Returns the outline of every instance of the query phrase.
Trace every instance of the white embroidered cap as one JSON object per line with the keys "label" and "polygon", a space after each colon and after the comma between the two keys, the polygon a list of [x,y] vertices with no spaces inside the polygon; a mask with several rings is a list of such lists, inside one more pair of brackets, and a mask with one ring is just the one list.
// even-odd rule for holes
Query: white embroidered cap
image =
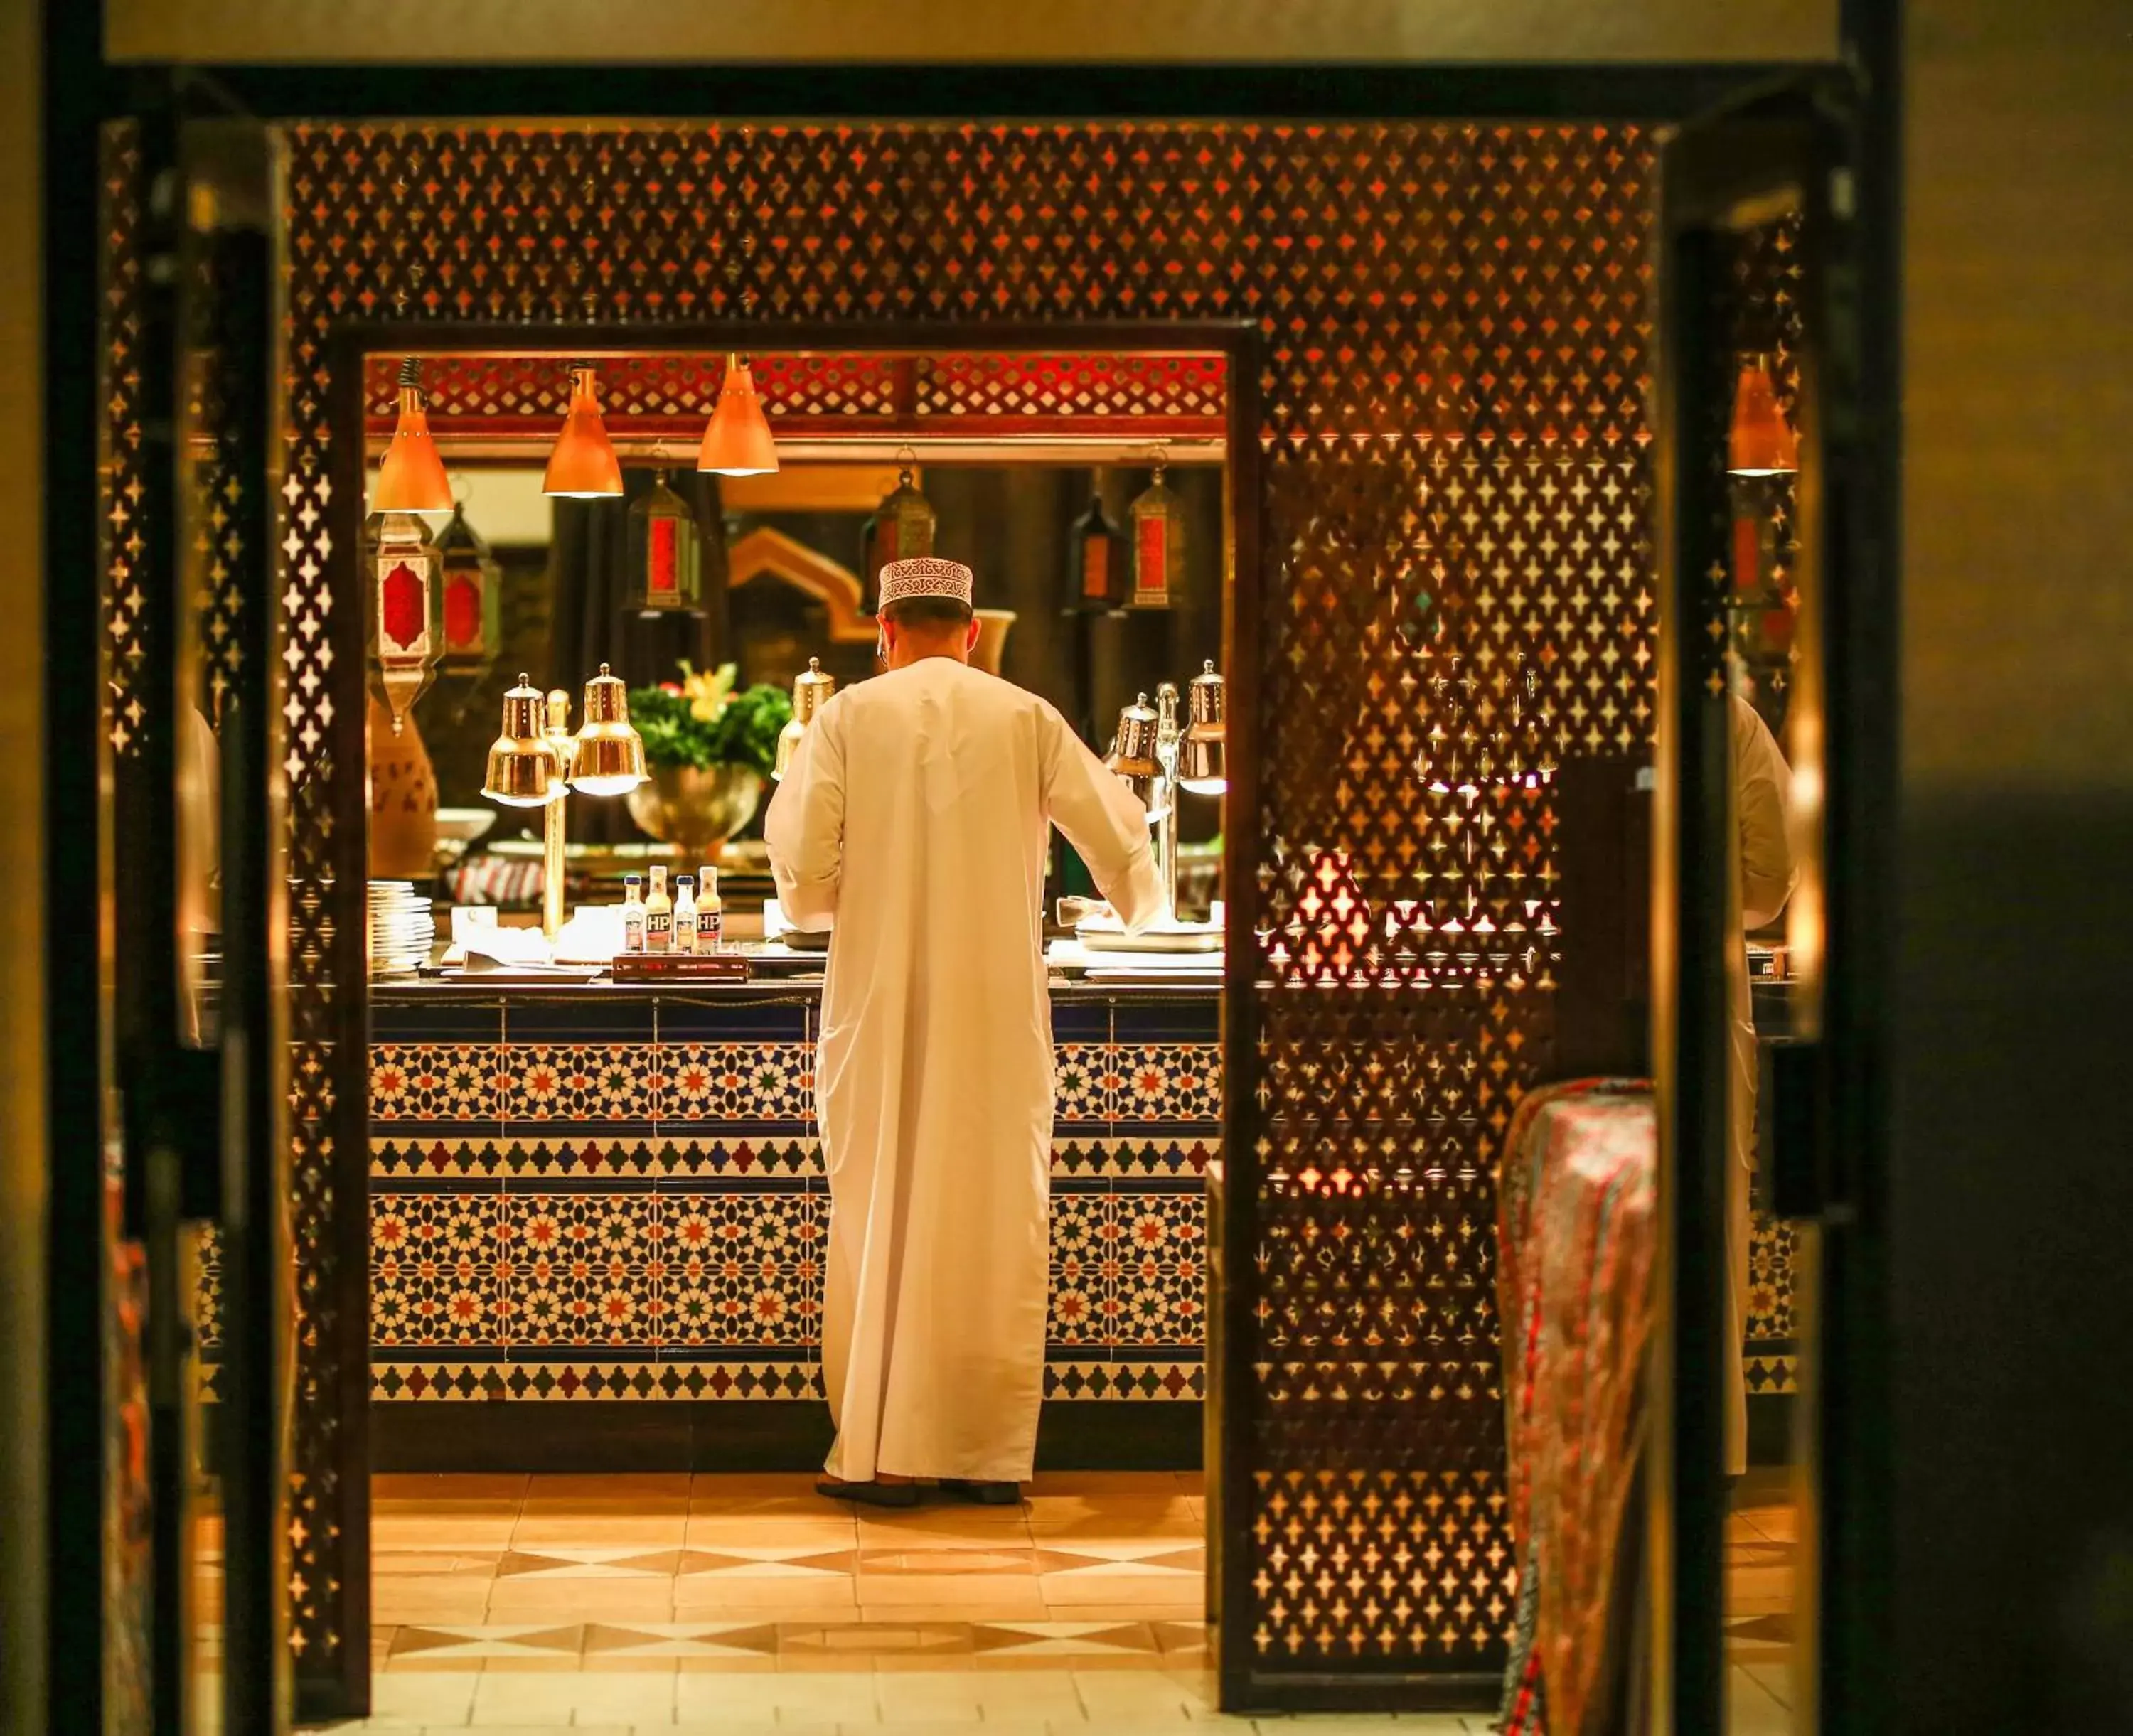
{"label": "white embroidered cap", "polygon": [[881,569],[879,607],[883,608],[908,598],[936,597],[953,599],[969,607],[974,600],[974,579],[971,569],[960,563],[930,556],[907,559],[888,564]]}

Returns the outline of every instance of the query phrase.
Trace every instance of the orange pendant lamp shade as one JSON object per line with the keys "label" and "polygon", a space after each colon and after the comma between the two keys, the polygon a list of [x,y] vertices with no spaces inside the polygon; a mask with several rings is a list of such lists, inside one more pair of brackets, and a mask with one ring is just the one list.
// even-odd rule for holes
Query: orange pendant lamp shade
{"label": "orange pendant lamp shade", "polygon": [[700,448],[696,469],[729,476],[746,476],[774,474],[779,469],[774,440],[754,383],[749,363],[730,355],[716,404]]}
{"label": "orange pendant lamp shade", "polygon": [[599,406],[595,372],[590,363],[572,364],[571,395],[565,423],[550,456],[542,488],[545,495],[581,498],[620,497],[624,492],[619,463],[604,426]]}
{"label": "orange pendant lamp shade", "polygon": [[1767,358],[1758,355],[1743,367],[1738,380],[1729,441],[1729,473],[1743,476],[1767,476],[1796,473],[1798,468],[1798,440],[1778,402]]}
{"label": "orange pendant lamp shade", "polygon": [[429,429],[424,397],[420,387],[420,362],[410,357],[402,361],[399,376],[397,425],[378,472],[372,503],[373,512],[451,512],[455,503],[443,462]]}

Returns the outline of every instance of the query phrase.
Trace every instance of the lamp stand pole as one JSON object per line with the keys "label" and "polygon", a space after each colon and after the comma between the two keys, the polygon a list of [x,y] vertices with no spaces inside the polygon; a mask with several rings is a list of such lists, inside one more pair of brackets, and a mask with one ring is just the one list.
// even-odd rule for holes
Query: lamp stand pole
{"label": "lamp stand pole", "polygon": [[1155,844],[1158,871],[1163,890],[1161,919],[1166,926],[1176,924],[1178,887],[1178,773],[1180,733],[1177,720],[1179,691],[1174,684],[1164,682],[1158,689],[1157,704],[1158,719],[1155,752],[1168,799],[1165,813],[1158,825]]}
{"label": "lamp stand pole", "polygon": [[544,812],[543,856],[542,930],[552,944],[565,921],[566,816],[570,774],[576,746],[567,724],[570,700],[568,691],[558,688],[547,693],[545,738],[557,758],[559,769],[553,795]]}

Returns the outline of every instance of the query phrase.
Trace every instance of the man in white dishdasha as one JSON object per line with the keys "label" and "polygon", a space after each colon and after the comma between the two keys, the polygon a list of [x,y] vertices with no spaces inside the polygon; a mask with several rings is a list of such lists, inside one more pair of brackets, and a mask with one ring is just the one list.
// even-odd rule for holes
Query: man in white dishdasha
{"label": "man in white dishdasha", "polygon": [[922,1478],[970,1499],[1011,1503],[1032,1474],[1044,1363],[1053,1075],[1042,909],[1050,825],[1057,825],[1131,930],[1153,919],[1161,902],[1144,809],[1043,700],[967,664],[977,635],[969,568],[929,557],[891,564],[880,575],[883,674],[837,693],[814,718],[768,810],[764,830],[780,902],[795,928],[831,931],[816,1066],[818,1120],[833,1205],[824,1318],[825,1380],[837,1433],[818,1487],[826,1495],[885,1507],[915,1505]]}

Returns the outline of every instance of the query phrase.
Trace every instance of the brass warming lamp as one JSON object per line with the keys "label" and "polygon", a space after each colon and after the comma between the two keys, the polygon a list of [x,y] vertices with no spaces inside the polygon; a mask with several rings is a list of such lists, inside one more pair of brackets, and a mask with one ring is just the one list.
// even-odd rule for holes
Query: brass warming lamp
{"label": "brass warming lamp", "polygon": [[1199,795],[1221,795],[1226,791],[1226,716],[1225,684],[1210,659],[1204,661],[1202,673],[1191,681],[1187,693],[1188,720],[1178,748],[1177,778],[1182,789]]}
{"label": "brass warming lamp", "polygon": [[1170,810],[1170,791],[1156,752],[1158,726],[1158,713],[1150,708],[1144,691],[1120,711],[1111,750],[1104,761],[1107,768],[1121,779],[1144,810],[1148,824],[1155,825]]}
{"label": "brass warming lamp", "polygon": [[585,685],[583,722],[575,737],[569,776],[571,787],[592,796],[624,795],[647,780],[647,769],[643,743],[628,720],[626,685],[602,662],[598,674]]}
{"label": "brass warming lamp", "polygon": [[835,678],[821,670],[819,657],[810,657],[807,669],[796,678],[792,692],[792,714],[779,735],[773,781],[782,781],[816,713],[835,690]]}
{"label": "brass warming lamp", "polygon": [[1205,660],[1202,673],[1190,682],[1187,723],[1179,729],[1179,690],[1168,681],[1158,686],[1155,709],[1149,709],[1144,692],[1121,712],[1107,767],[1124,780],[1156,830],[1154,852],[1164,900],[1160,919],[1164,926],[1176,926],[1178,879],[1177,793],[1181,788],[1196,794],[1221,795],[1227,790],[1225,687],[1211,660]]}
{"label": "brass warming lamp", "polygon": [[605,663],[585,687],[584,724],[574,737],[568,728],[569,694],[560,688],[543,696],[524,672],[504,697],[501,733],[489,750],[483,796],[506,805],[544,808],[543,931],[552,942],[564,924],[567,795],[572,787],[594,796],[620,795],[645,781],[643,744],[628,719],[626,687]]}

